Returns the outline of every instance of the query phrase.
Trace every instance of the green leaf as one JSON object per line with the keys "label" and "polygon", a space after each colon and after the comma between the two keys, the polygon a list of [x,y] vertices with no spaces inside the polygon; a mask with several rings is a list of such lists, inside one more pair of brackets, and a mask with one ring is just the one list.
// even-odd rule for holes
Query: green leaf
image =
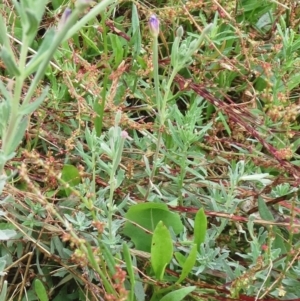
{"label": "green leaf", "polygon": [[5,23],[5,21],[2,15],[0,13],[0,45],[3,45],[8,51],[8,52],[12,54],[13,53],[10,44],[9,39],[7,33],[7,29]]}
{"label": "green leaf", "polygon": [[4,301],[8,299],[6,298],[7,288],[7,281],[5,280],[2,285],[2,287],[0,295],[0,301]]}
{"label": "green leaf", "polygon": [[[144,203],[131,206],[125,216],[128,221],[125,224],[123,232],[125,235],[131,238],[135,245],[136,249],[147,252],[150,252],[152,235],[148,233],[144,230],[137,226],[138,225],[152,232],[153,232],[155,228],[159,221],[163,221],[163,222],[168,228],[172,228],[175,235],[177,235],[183,231],[183,226],[180,217],[177,213],[170,212],[166,204],[150,203]],[[132,222],[136,223],[137,225],[133,224]]]}
{"label": "green leaf", "polygon": [[160,301],[180,301],[184,299],[187,295],[196,289],[196,286],[188,286],[190,287],[185,287],[181,289],[179,289],[175,291],[173,291],[164,296]]}
{"label": "green leaf", "polygon": [[35,15],[35,12],[30,9],[26,9],[25,12],[28,22],[28,27],[26,31],[26,35],[31,37],[32,38],[34,37],[38,29],[39,23]]}
{"label": "green leaf", "polygon": [[136,6],[133,2],[132,7],[132,23],[131,21],[132,29],[132,37],[131,41],[133,42],[133,57],[135,57],[139,55],[142,47],[141,44],[141,37],[139,20],[138,11]]}
{"label": "green leaf", "polygon": [[[10,101],[11,101],[11,97],[12,98],[9,92],[2,81],[0,79],[0,91],[5,99],[5,100]],[[1,113],[1,109],[0,111]]]}
{"label": "green leaf", "polygon": [[7,229],[3,229],[5,230],[0,230],[0,241],[7,240],[12,238],[17,235],[17,232],[13,230]]}
{"label": "green leaf", "polygon": [[18,124],[19,124],[14,133],[12,134],[14,138],[9,146],[5,151],[5,155],[9,156],[13,156],[12,155],[21,142],[23,138],[28,125],[28,118],[26,115],[25,117],[20,120],[20,119],[17,120]]}
{"label": "green leaf", "polygon": [[[80,183],[81,182],[81,178],[78,170],[75,166],[66,164],[63,168],[62,171],[61,179],[67,184],[72,187],[74,187]],[[71,193],[71,189],[69,188],[65,188],[66,197],[67,195],[68,197]]]}
{"label": "green leaf", "polygon": [[18,68],[14,58],[12,54],[12,53],[9,52],[5,46],[3,46],[2,49],[1,53],[1,57],[5,66],[6,66],[8,72],[12,77],[21,75],[20,74],[20,72]]}
{"label": "green leaf", "polygon": [[274,221],[274,217],[273,216],[262,197],[259,197],[258,200],[258,207],[259,213],[262,219],[269,221]]}
{"label": "green leaf", "polygon": [[199,209],[195,217],[194,230],[194,242],[197,246],[198,251],[200,247],[200,244],[204,242],[207,229],[207,219],[203,208]]}
{"label": "green leaf", "polygon": [[183,268],[180,277],[177,281],[176,283],[178,284],[182,282],[188,275],[191,271],[195,264],[197,256],[197,246],[198,245],[194,244],[188,256],[183,265]]}
{"label": "green leaf", "polygon": [[126,265],[127,270],[129,278],[130,286],[129,298],[127,299],[130,301],[134,301],[134,295],[135,281],[135,277],[134,272],[133,265],[130,253],[129,248],[126,242],[124,242],[123,245],[123,254]]}
{"label": "green leaf", "polygon": [[8,122],[10,114],[10,102],[6,100],[4,100],[0,102],[0,137],[2,137],[2,132],[3,134],[6,130],[6,129]]}
{"label": "green leaf", "polygon": [[38,297],[40,301],[47,301],[49,300],[47,294],[46,290],[43,284],[39,279],[35,279],[34,284],[34,288],[35,292]]}
{"label": "green leaf", "polygon": [[179,252],[175,252],[174,255],[178,263],[182,268],[186,260],[186,257],[182,254]]}
{"label": "green leaf", "polygon": [[[281,254],[285,254],[287,252],[285,244],[281,230],[277,227],[273,226],[270,231],[273,231],[275,235],[275,240],[274,238],[273,244],[276,249],[281,249]],[[275,220],[270,210],[261,196],[258,199],[258,207],[259,213],[262,219],[269,221],[273,221]]]}
{"label": "green leaf", "polygon": [[169,231],[161,220],[157,225],[154,231],[152,239],[151,252],[151,264],[154,271],[155,275],[158,280],[162,280],[163,278],[165,269],[168,263],[171,261],[173,253],[173,245],[171,236]]}
{"label": "green leaf", "polygon": [[54,28],[50,28],[47,32],[37,52],[29,62],[26,66],[25,71],[25,77],[29,76],[31,74],[37,70],[41,63],[47,55],[47,51],[52,43],[53,43],[55,36],[55,30]]}
{"label": "green leaf", "polygon": [[123,59],[124,50],[123,49],[123,45],[120,37],[114,34],[109,34],[110,39],[112,46],[114,57],[115,65],[116,67],[119,66]]}
{"label": "green leaf", "polygon": [[28,115],[35,111],[41,104],[44,100],[47,95],[49,90],[49,86],[45,88],[40,96],[33,102],[26,104],[21,105],[19,112],[20,115]]}

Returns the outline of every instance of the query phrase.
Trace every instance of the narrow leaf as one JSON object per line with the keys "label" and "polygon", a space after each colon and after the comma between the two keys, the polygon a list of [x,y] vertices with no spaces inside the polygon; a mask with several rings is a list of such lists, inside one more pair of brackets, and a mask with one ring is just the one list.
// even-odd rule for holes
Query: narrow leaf
{"label": "narrow leaf", "polygon": [[123,246],[123,254],[126,265],[127,271],[129,276],[130,286],[130,290],[128,298],[129,301],[134,301],[134,297],[135,279],[133,265],[129,249],[128,245],[124,241]]}
{"label": "narrow leaf", "polygon": [[178,284],[182,282],[188,275],[191,271],[195,264],[197,255],[197,246],[198,245],[194,244],[188,256],[183,265],[183,268],[180,277],[177,281],[176,283]]}
{"label": "narrow leaf", "polygon": [[161,220],[157,225],[154,231],[152,239],[151,252],[151,264],[154,271],[155,275],[158,280],[162,280],[166,266],[171,261],[173,252],[173,246],[171,236],[169,231]]}
{"label": "narrow leaf", "polygon": [[2,301],[7,300],[6,296],[7,290],[7,283],[6,279],[3,283],[2,288],[0,295],[0,301]]}
{"label": "narrow leaf", "polygon": [[39,279],[35,279],[34,284],[34,286],[35,292],[38,297],[40,301],[47,301],[49,300],[47,294],[46,290],[43,284]]}
{"label": "narrow leaf", "polygon": [[133,2],[132,7],[132,23],[131,21],[132,27],[132,32],[133,50],[133,55],[134,57],[139,55],[141,50],[141,37],[139,20],[138,11],[136,6]]}
{"label": "narrow leaf", "polygon": [[25,77],[29,76],[31,74],[37,70],[41,63],[47,55],[47,51],[52,43],[53,43],[55,36],[55,30],[54,28],[50,28],[47,32],[37,52],[29,62],[26,66],[25,71]]}
{"label": "narrow leaf", "polygon": [[269,221],[274,221],[274,218],[268,207],[265,202],[262,198],[263,197],[259,197],[258,200],[258,207],[259,213],[262,219]]}
{"label": "narrow leaf", "polygon": [[3,62],[7,69],[8,73],[12,76],[19,76],[20,74],[20,72],[14,59],[13,55],[9,52],[5,46],[2,47],[1,55]]}
{"label": "narrow leaf", "polygon": [[194,290],[195,290],[196,286],[188,286],[190,287],[185,287],[169,293],[163,297],[160,301],[179,301],[183,300],[186,296]]}
{"label": "narrow leaf", "polygon": [[28,123],[28,118],[26,115],[25,117],[20,120],[19,118],[16,122],[18,123],[18,128],[17,126],[12,136],[14,138],[11,143],[7,149],[5,153],[5,155],[10,156],[12,156],[13,152],[14,152],[21,142],[27,129]]}
{"label": "narrow leaf", "polygon": [[7,29],[5,23],[5,21],[2,15],[0,13],[0,45],[1,45],[5,46],[9,53],[13,53],[11,49],[9,39],[7,35]]}
{"label": "narrow leaf", "polygon": [[[270,210],[263,199],[260,196],[258,199],[258,205],[259,213],[262,219],[269,221],[273,221],[275,220]],[[285,254],[287,252],[285,244],[281,230],[277,227],[273,227],[273,230],[275,234],[275,238],[273,244],[276,249],[281,249],[281,254]]]}
{"label": "narrow leaf", "polygon": [[200,244],[204,242],[207,228],[207,218],[203,209],[202,207],[201,209],[199,209],[195,217],[194,232],[194,242],[197,246],[198,251],[200,247]]}
{"label": "narrow leaf", "polygon": [[25,12],[28,22],[28,27],[26,33],[27,36],[31,36],[32,38],[34,37],[39,25],[39,23],[35,15],[35,12],[30,9],[26,9]]}
{"label": "narrow leaf", "polygon": [[0,91],[5,99],[8,101],[10,101],[11,97],[11,96],[8,90],[5,86],[3,82],[0,80]]}
{"label": "narrow leaf", "polygon": [[33,102],[27,104],[23,104],[20,108],[19,113],[21,115],[28,115],[35,111],[42,103],[47,95],[49,90],[49,86],[45,88],[40,96]]}

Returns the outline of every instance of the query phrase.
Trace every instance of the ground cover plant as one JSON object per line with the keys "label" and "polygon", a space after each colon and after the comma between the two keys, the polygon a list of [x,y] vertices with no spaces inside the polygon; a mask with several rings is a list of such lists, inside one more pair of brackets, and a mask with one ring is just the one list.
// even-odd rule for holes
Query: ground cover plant
{"label": "ground cover plant", "polygon": [[0,37],[1,53],[0,96],[0,300],[128,300],[132,301],[229,300],[300,300],[299,197],[298,189],[300,180],[299,139],[299,8],[295,1],[256,0],[224,1],[133,1],[5,0],[0,5]]}

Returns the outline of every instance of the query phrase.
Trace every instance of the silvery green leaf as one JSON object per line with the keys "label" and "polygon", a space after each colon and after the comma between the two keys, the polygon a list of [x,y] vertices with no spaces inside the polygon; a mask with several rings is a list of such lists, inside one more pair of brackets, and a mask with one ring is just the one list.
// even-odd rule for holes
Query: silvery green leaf
{"label": "silvery green leaf", "polygon": [[133,1],[132,8],[132,17],[131,21],[132,27],[132,37],[131,41],[133,42],[133,49],[134,57],[140,54],[141,48],[142,48],[141,39],[140,26],[138,12],[136,5],[135,5]]}
{"label": "silvery green leaf", "polygon": [[20,122],[19,120],[19,125],[15,133],[13,133],[14,137],[14,138],[12,141],[11,145],[10,145],[8,150],[6,150],[6,155],[11,156],[15,151],[21,142],[23,138],[28,125],[28,118],[26,115]]}
{"label": "silvery green leaf", "polygon": [[7,35],[7,29],[5,23],[5,22],[2,15],[0,13],[0,44],[5,46],[9,51],[11,54],[12,52],[12,51],[10,47],[9,39]]}
{"label": "silvery green leaf", "polygon": [[176,36],[173,43],[172,47],[171,56],[171,64],[173,67],[174,68],[178,65],[179,61],[178,63],[178,58],[179,46],[180,38]]}
{"label": "silvery green leaf", "polygon": [[[13,201],[13,197],[10,195],[7,196],[3,199],[0,201],[0,205]],[[0,180],[1,182],[1,178]],[[5,216],[5,213],[4,214]]]}
{"label": "silvery green leaf", "polygon": [[0,81],[0,92],[1,92],[3,96],[7,101],[11,99],[11,96],[9,92],[1,80]]}
{"label": "silvery green leaf", "polygon": [[33,0],[29,0],[28,3],[27,8],[30,9],[34,8],[34,14],[36,19],[39,24],[44,14],[46,6],[49,1],[50,0],[38,0],[40,1]]}
{"label": "silvery green leaf", "polygon": [[[3,175],[1,176],[0,177],[0,194],[2,194],[2,192],[6,183],[6,181],[7,177]],[[5,165],[6,160],[4,163]]]}
{"label": "silvery green leaf", "polygon": [[0,241],[3,240],[7,240],[12,238],[17,235],[17,232],[14,230],[8,229],[4,229],[6,230],[0,230]]}
{"label": "silvery green leaf", "polygon": [[30,114],[36,110],[41,104],[44,100],[47,95],[49,90],[49,86],[47,87],[46,87],[42,93],[35,101],[28,104],[22,104],[19,110],[19,115],[21,116]]}
{"label": "silvery green leaf", "polygon": [[34,37],[38,29],[39,23],[36,17],[36,16],[35,12],[30,9],[26,9],[25,12],[25,13],[27,17],[28,22],[28,26],[26,31],[26,35],[29,36]]}
{"label": "silvery green leaf", "polygon": [[4,46],[3,45],[1,53],[1,57],[5,66],[6,66],[7,70],[11,76],[19,76],[20,74],[20,72],[18,68],[14,58],[11,52]]}
{"label": "silvery green leaf", "polygon": [[7,125],[10,114],[10,105],[8,101],[4,100],[1,102],[0,103],[0,136],[1,138],[4,130],[5,132],[5,129]]}
{"label": "silvery green leaf", "polygon": [[[7,285],[8,283],[6,279],[3,283],[0,295],[0,300],[8,300],[6,299],[7,289]],[[5,272],[1,272],[0,270],[0,276],[4,276],[8,274]]]}

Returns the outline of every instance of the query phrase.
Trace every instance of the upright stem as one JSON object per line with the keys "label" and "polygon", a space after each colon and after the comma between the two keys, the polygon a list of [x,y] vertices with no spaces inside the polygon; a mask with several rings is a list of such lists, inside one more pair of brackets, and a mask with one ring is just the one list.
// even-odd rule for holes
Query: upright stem
{"label": "upright stem", "polygon": [[153,160],[153,166],[150,177],[150,181],[147,192],[145,197],[147,198],[150,192],[153,181],[158,165],[158,158],[162,142],[163,127],[167,118],[166,111],[167,102],[169,97],[169,91],[171,90],[171,86],[176,75],[178,69],[173,69],[173,70],[167,84],[163,99],[162,97],[160,89],[158,66],[158,37],[154,35],[153,46],[153,70],[154,84],[156,101],[158,113],[159,117],[158,116],[159,123],[157,131],[157,139],[156,148]]}

